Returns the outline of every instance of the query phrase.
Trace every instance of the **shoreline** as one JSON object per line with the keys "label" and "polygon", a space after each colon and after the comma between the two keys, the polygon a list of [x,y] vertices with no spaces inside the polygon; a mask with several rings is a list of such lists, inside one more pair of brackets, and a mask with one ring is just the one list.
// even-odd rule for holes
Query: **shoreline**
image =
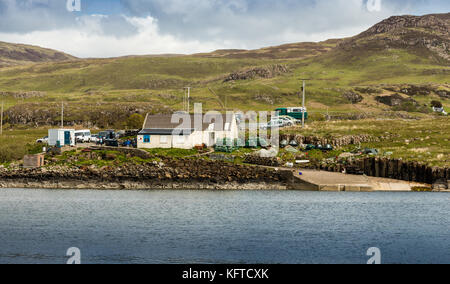
{"label": "shoreline", "polygon": [[[110,181],[88,180],[89,181],[71,180],[39,181],[33,180],[19,180],[15,181],[9,180],[7,181],[0,181],[0,189],[35,189],[58,190],[119,190],[123,191],[132,190],[188,190],[233,191],[295,191],[318,192],[421,192],[421,191],[407,190],[371,189],[365,190],[361,187],[355,186],[343,186],[338,184],[332,185],[322,186],[317,189],[308,188],[295,183],[290,183],[278,181],[271,182],[259,181],[243,183],[235,182],[217,183],[202,181],[204,182],[194,181],[190,182],[186,181],[143,181],[139,182],[133,181],[118,181],[114,182]],[[424,192],[450,192],[450,190],[434,190],[432,191],[423,191]]]}
{"label": "shoreline", "polygon": [[230,182],[217,184],[205,182],[169,182],[165,181],[157,182],[128,182],[105,182],[92,180],[92,181],[67,180],[55,181],[25,181],[0,181],[0,189],[43,189],[66,190],[150,190],[278,190],[290,190],[289,185],[281,182],[252,182],[246,183]]}

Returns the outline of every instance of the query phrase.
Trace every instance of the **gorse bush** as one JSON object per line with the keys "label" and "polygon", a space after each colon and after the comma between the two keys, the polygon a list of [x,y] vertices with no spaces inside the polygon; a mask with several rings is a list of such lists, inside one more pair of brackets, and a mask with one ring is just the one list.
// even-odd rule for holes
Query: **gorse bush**
{"label": "gorse bush", "polygon": [[7,163],[12,161],[21,159],[27,152],[27,150],[22,146],[24,145],[13,144],[3,145],[5,144],[0,144],[0,163]]}

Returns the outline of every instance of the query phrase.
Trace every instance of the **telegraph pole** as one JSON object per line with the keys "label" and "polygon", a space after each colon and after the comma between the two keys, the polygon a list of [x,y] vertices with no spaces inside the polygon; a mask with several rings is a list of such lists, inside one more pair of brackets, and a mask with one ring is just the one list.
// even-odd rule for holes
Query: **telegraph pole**
{"label": "telegraph pole", "polygon": [[61,118],[61,128],[64,128],[64,104],[62,101],[62,105]]}
{"label": "telegraph pole", "polygon": [[[188,115],[190,111],[190,89],[192,88],[188,87],[185,87],[185,110],[186,108]],[[187,92],[187,98],[186,95],[186,90]]]}
{"label": "telegraph pole", "polygon": [[303,82],[303,88],[302,105],[302,128],[306,127],[305,126],[305,90],[306,84],[304,79]]}
{"label": "telegraph pole", "polygon": [[3,115],[4,107],[4,103],[3,100],[1,104],[0,119],[0,135],[4,134],[3,133]]}

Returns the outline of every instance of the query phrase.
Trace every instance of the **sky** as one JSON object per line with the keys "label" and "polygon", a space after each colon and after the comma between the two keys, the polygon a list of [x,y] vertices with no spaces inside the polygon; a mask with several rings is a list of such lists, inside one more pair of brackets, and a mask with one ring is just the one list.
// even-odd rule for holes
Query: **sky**
{"label": "sky", "polygon": [[0,41],[29,44],[55,49],[81,58],[96,57],[111,57],[131,55],[162,54],[188,54],[213,51],[219,49],[252,49],[289,43],[309,41],[322,41],[327,39],[353,36],[365,30],[384,19],[394,15],[419,15],[450,12],[450,0],[445,0],[0,0]]}

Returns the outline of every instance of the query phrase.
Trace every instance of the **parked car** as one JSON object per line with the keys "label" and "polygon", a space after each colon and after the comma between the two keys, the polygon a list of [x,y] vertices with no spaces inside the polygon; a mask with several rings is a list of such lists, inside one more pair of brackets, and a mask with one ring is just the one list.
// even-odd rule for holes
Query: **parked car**
{"label": "parked car", "polygon": [[117,139],[116,134],[114,130],[105,130],[107,131],[102,131],[98,133],[98,136],[103,138],[104,139]]}
{"label": "parked car", "polygon": [[93,134],[92,136],[91,134],[90,141],[91,143],[95,143],[99,142],[99,138],[98,134]]}
{"label": "parked car", "polygon": [[119,141],[116,139],[105,139],[104,142],[105,146],[114,147],[119,147]]}
{"label": "parked car", "polygon": [[75,131],[75,141],[78,143],[89,143],[91,138],[91,134],[90,130],[79,130]]}
{"label": "parked car", "polygon": [[48,136],[41,138],[36,140],[36,143],[48,144]]}
{"label": "parked car", "polygon": [[286,122],[286,126],[293,126],[293,125],[301,123],[301,121],[289,116],[278,116],[277,118],[282,120]]}
{"label": "parked car", "polygon": [[278,120],[272,120],[268,123],[264,125],[261,126],[261,129],[267,129],[280,128],[287,126],[287,122],[286,121],[281,119],[276,119]]}

